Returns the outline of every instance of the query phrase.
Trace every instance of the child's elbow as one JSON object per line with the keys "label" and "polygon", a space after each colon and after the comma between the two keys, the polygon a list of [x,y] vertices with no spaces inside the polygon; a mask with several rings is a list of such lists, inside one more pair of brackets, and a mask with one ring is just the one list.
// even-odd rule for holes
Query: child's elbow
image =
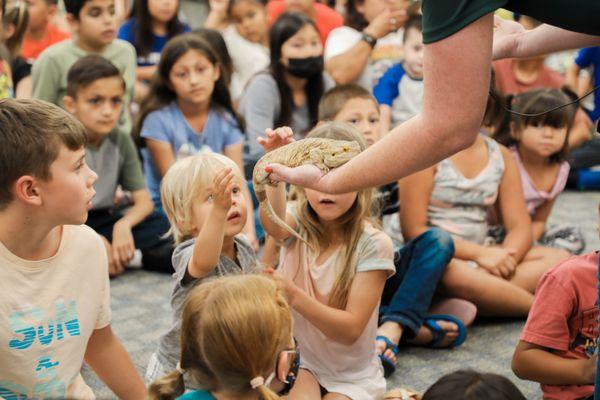
{"label": "child's elbow", "polygon": [[517,349],[513,355],[513,356],[511,364],[511,368],[513,372],[518,378],[526,380],[527,379],[527,374],[522,361],[522,352],[518,350]]}
{"label": "child's elbow", "polygon": [[352,328],[344,330],[343,334],[338,338],[338,341],[342,344],[346,346],[351,346],[355,344],[363,333],[363,329],[355,328]]}

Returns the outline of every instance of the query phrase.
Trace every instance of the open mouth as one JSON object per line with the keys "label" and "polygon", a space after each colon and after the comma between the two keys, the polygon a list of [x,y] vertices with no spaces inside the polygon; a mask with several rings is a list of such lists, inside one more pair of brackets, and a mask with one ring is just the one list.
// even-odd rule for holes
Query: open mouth
{"label": "open mouth", "polygon": [[321,204],[334,204],[335,202],[333,200],[325,198],[326,199],[322,199],[318,202]]}
{"label": "open mouth", "polygon": [[234,219],[239,219],[241,216],[239,212],[233,212],[227,217],[227,221],[236,220]]}

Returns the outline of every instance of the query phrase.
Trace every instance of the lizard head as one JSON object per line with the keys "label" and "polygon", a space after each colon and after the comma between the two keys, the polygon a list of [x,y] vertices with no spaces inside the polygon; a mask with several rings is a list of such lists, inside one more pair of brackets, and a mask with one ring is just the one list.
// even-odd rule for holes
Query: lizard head
{"label": "lizard head", "polygon": [[327,149],[323,150],[323,156],[324,164],[330,168],[335,168],[342,165],[361,152],[360,144],[355,141],[336,140],[331,142],[331,145],[327,147]]}

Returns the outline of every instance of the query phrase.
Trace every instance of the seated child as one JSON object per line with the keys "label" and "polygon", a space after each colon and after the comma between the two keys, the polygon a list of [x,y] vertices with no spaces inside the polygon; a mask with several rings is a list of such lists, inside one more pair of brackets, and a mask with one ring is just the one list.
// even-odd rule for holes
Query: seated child
{"label": "seated child", "polygon": [[[283,294],[272,280],[265,276],[229,276],[211,280],[193,289],[189,294],[182,313],[182,334],[180,350],[181,355],[175,371],[155,381],[149,389],[151,400],[161,400],[178,398],[184,400],[215,400],[221,393],[227,393],[228,398],[273,400],[280,399],[278,395],[287,393],[294,383],[299,368],[299,355],[292,336],[292,319],[289,307]],[[189,392],[182,396],[185,386],[184,381],[191,378],[204,389]]]}
{"label": "seated child", "polygon": [[481,373],[469,370],[459,370],[444,376],[434,383],[424,394],[421,400],[527,400],[516,386],[508,379],[502,375],[490,373]]}
{"label": "seated child", "polygon": [[[68,71],[67,94],[64,99],[65,108],[75,116],[85,127],[87,136],[86,153],[88,165],[100,176],[94,186],[96,193],[88,219],[87,224],[100,234],[106,247],[109,261],[109,272],[111,276],[120,274],[133,258],[135,249],[141,249],[143,266],[149,269],[172,273],[171,256],[173,248],[169,241],[161,237],[170,229],[165,215],[155,211],[147,189],[137,151],[131,135],[115,130],[123,103],[125,84],[118,69],[109,61],[97,55],[89,55],[78,60]],[[114,200],[119,186],[126,191],[131,192],[133,203],[126,211],[120,210]]]}
{"label": "seated child", "polygon": [[9,52],[12,76],[12,82],[15,89],[15,98],[31,98],[31,66],[21,55],[21,48],[23,39],[29,21],[28,7],[26,2],[17,2],[11,4],[7,9],[3,19],[4,31],[4,39]]}
{"label": "seated child", "polygon": [[79,59],[90,53],[97,54],[111,61],[120,71],[126,84],[124,103],[118,124],[118,128],[124,133],[131,133],[131,120],[128,108],[132,98],[134,85],[136,64],[135,49],[129,43],[115,38],[116,30],[115,0],[65,0],[65,6],[68,18],[74,33],[74,39],[62,41],[46,49],[35,62],[32,69],[33,98],[47,101],[63,107],[63,100],[66,93],[67,83],[67,73],[71,66]]}
{"label": "seated child", "polygon": [[5,99],[0,102],[0,231],[0,286],[3,298],[0,310],[0,341],[6,345],[0,346],[0,397],[5,398],[94,398],[93,392],[86,384],[80,374],[84,359],[119,399],[145,399],[145,387],[127,353],[111,329],[110,295],[106,254],[102,241],[94,231],[84,225],[94,194],[93,185],[98,176],[85,164],[86,134],[81,124],[66,112],[55,106],[42,101]]}
{"label": "seated child", "polygon": [[[433,315],[429,313],[433,296],[446,266],[454,254],[454,250],[451,236],[442,230],[433,228],[405,244],[399,244],[394,259],[396,274],[386,281],[379,313],[381,326],[378,331],[377,348],[382,357],[386,377],[394,371],[398,344],[402,338],[414,344],[426,345],[434,347],[456,347],[464,341],[466,333],[465,327],[475,318],[476,309],[472,304],[454,298],[451,302],[459,306],[451,313],[461,317],[457,318],[453,315]],[[324,94],[319,106],[319,120],[343,122],[352,124],[362,135],[369,146],[379,140],[380,126],[379,110],[375,99],[366,89],[354,84],[336,86]],[[377,204],[382,211],[384,231],[389,235],[391,231],[386,229],[386,217],[391,217],[397,226],[399,225],[397,184],[380,187],[380,204]],[[342,139],[353,140],[351,134]],[[395,212],[385,215],[386,210]]]}
{"label": "seated child", "polygon": [[[442,281],[442,293],[472,301],[479,310],[486,315],[526,316],[531,306],[537,282],[544,272],[569,255],[566,251],[547,247],[532,247],[532,225],[525,204],[517,165],[509,150],[481,133],[470,147],[433,166],[400,180],[401,224],[404,237],[411,240],[431,227],[438,227],[453,235],[455,258],[446,269]],[[499,243],[489,237],[488,215],[496,207],[507,235]],[[493,102],[488,101],[488,111],[492,108]]]}
{"label": "seated child", "polygon": [[163,179],[161,190],[164,209],[171,225],[171,232],[177,245],[173,255],[174,285],[171,302],[173,310],[173,323],[168,333],[161,337],[157,351],[151,357],[146,374],[146,379],[149,383],[175,368],[180,356],[181,316],[184,303],[193,287],[203,283],[210,277],[234,274],[259,272],[259,268],[253,248],[247,238],[240,233],[246,222],[247,214],[246,198],[243,193],[245,181],[238,167],[231,159],[217,153],[204,153],[179,160],[171,167]]}
{"label": "seated child", "polygon": [[44,50],[54,44],[58,43],[71,37],[71,33],[63,31],[50,22],[55,15],[58,8],[58,0],[27,0],[29,19],[21,52],[22,57],[26,59],[28,63],[32,64]]}
{"label": "seated child", "polygon": [[424,51],[422,31],[422,19],[420,15],[410,16],[404,26],[403,50],[404,61],[389,68],[379,80],[373,91],[375,97],[380,104],[382,132],[386,133],[391,129],[411,118],[421,111],[424,86],[423,81],[423,55]]}
{"label": "seated child", "polygon": [[[565,187],[570,169],[567,159],[569,150],[569,139],[575,112],[574,107],[564,107],[537,117],[527,117],[511,114],[496,134],[495,138],[510,149],[519,169],[522,187],[528,211],[532,219],[533,239],[543,245],[565,249],[571,253],[579,254],[586,246],[581,230],[575,225],[548,225],[547,221],[556,199]],[[508,96],[507,102],[513,110],[522,114],[538,114],[572,101],[566,94],[557,89],[539,89],[522,93],[515,96]]]}
{"label": "seated child", "polygon": [[597,295],[598,253],[594,252],[579,256],[571,257],[550,270],[543,276],[538,285],[534,302],[513,357],[512,369],[519,378],[540,382],[545,399],[593,399],[597,359],[598,315]]}

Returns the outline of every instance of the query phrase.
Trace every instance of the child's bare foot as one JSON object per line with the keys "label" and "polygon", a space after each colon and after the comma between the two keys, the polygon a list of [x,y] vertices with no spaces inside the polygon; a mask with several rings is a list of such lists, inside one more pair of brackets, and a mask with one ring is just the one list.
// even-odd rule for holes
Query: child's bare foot
{"label": "child's bare foot", "polygon": [[[378,328],[377,332],[377,336],[382,336],[388,339],[392,343],[397,346],[400,341],[403,331],[402,326],[395,322],[388,321],[384,323]],[[382,339],[376,339],[376,349],[378,354],[390,359],[394,364],[397,360],[396,353],[392,350],[388,344]]]}
{"label": "child's bare foot", "polygon": [[[455,341],[458,336],[458,326],[456,323],[443,320],[432,320],[441,328],[442,332],[439,332],[436,336],[440,339],[436,347],[445,348],[449,347]],[[434,339],[434,334],[432,330],[425,325],[422,325],[415,339],[407,340],[409,343],[426,346],[433,343]]]}

